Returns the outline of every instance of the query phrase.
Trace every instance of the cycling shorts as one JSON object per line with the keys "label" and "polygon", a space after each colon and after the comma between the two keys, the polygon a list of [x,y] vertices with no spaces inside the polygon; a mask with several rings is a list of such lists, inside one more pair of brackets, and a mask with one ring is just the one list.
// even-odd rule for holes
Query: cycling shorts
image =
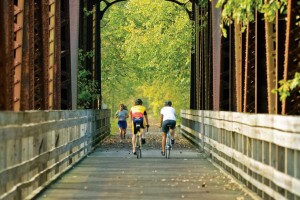
{"label": "cycling shorts", "polygon": [[165,120],[164,122],[163,120],[162,127],[162,131],[165,133],[167,133],[169,128],[168,129],[168,125],[171,129],[175,129],[176,123],[176,121],[174,120]]}
{"label": "cycling shorts", "polygon": [[140,124],[140,128],[142,129],[146,128],[144,126],[144,118],[140,117],[142,118],[133,118],[132,122],[133,122],[132,126],[133,124],[133,133],[136,134],[137,132],[136,127],[136,123],[139,123]]}

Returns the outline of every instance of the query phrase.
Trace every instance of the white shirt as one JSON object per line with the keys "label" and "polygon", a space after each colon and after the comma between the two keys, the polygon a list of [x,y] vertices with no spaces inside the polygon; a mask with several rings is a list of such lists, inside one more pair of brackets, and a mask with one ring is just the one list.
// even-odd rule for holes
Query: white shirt
{"label": "white shirt", "polygon": [[166,106],[162,108],[161,111],[161,115],[163,115],[163,121],[168,120],[175,120],[176,122],[176,113],[174,108],[169,106]]}

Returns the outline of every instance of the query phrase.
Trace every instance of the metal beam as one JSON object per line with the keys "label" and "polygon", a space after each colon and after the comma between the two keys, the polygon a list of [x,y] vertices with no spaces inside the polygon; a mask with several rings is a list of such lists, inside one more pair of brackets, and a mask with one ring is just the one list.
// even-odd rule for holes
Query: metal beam
{"label": "metal beam", "polygon": [[1,29],[0,36],[0,72],[1,70],[0,77],[0,110],[12,110],[13,108],[12,101],[13,103],[13,94],[12,90],[13,82],[13,68],[10,66],[13,66],[14,53],[13,48],[13,35],[14,25],[13,20],[14,6],[12,0],[2,0],[0,3],[0,11],[1,15],[0,20],[0,31]]}
{"label": "metal beam", "polygon": [[[296,17],[300,12],[300,5],[294,0],[289,0],[288,3],[287,25],[286,34],[285,58],[284,67],[284,80],[288,80],[294,78],[295,73],[300,71],[300,34],[300,26],[296,25],[297,21]],[[290,95],[285,102],[283,102],[282,114],[296,115],[300,115],[300,107],[299,88],[296,88]]]}
{"label": "metal beam", "polygon": [[26,0],[24,6],[24,14],[23,37],[23,42],[22,49],[23,53],[22,60],[22,72],[21,77],[22,75],[21,83],[22,87],[21,88],[21,110],[33,110],[34,108],[34,0]]}

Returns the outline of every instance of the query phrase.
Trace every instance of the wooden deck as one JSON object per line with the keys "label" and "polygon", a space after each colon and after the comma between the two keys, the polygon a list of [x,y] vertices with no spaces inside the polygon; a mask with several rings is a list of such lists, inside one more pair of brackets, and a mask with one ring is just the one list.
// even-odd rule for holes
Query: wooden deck
{"label": "wooden deck", "polygon": [[175,138],[177,142],[178,146],[174,146],[170,159],[166,159],[160,154],[159,143],[160,136],[153,133],[147,135],[147,145],[143,146],[142,159],[137,159],[131,152],[130,136],[123,144],[119,143],[118,137],[109,138],[95,151],[77,165],[58,180],[52,184],[35,199],[55,200],[62,199],[150,199],[191,199],[222,200],[231,199],[241,200],[260,199],[244,187],[238,184],[210,162],[200,153],[195,149],[181,142],[181,138]]}

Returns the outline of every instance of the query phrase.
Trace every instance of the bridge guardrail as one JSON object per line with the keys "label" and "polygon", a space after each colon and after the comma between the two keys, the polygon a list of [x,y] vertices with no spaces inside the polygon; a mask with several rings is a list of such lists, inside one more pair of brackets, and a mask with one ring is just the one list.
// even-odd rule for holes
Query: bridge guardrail
{"label": "bridge guardrail", "polygon": [[265,114],[253,114],[221,111],[181,110],[181,115],[182,119],[181,130],[182,135],[207,153],[212,161],[216,163],[237,178],[264,199],[300,199],[300,116],[294,116],[273,115]]}
{"label": "bridge guardrail", "polygon": [[67,111],[36,111],[14,112],[0,112],[0,199],[29,199],[58,177],[83,158],[94,149],[96,144],[110,133],[110,110],[71,110]]}

